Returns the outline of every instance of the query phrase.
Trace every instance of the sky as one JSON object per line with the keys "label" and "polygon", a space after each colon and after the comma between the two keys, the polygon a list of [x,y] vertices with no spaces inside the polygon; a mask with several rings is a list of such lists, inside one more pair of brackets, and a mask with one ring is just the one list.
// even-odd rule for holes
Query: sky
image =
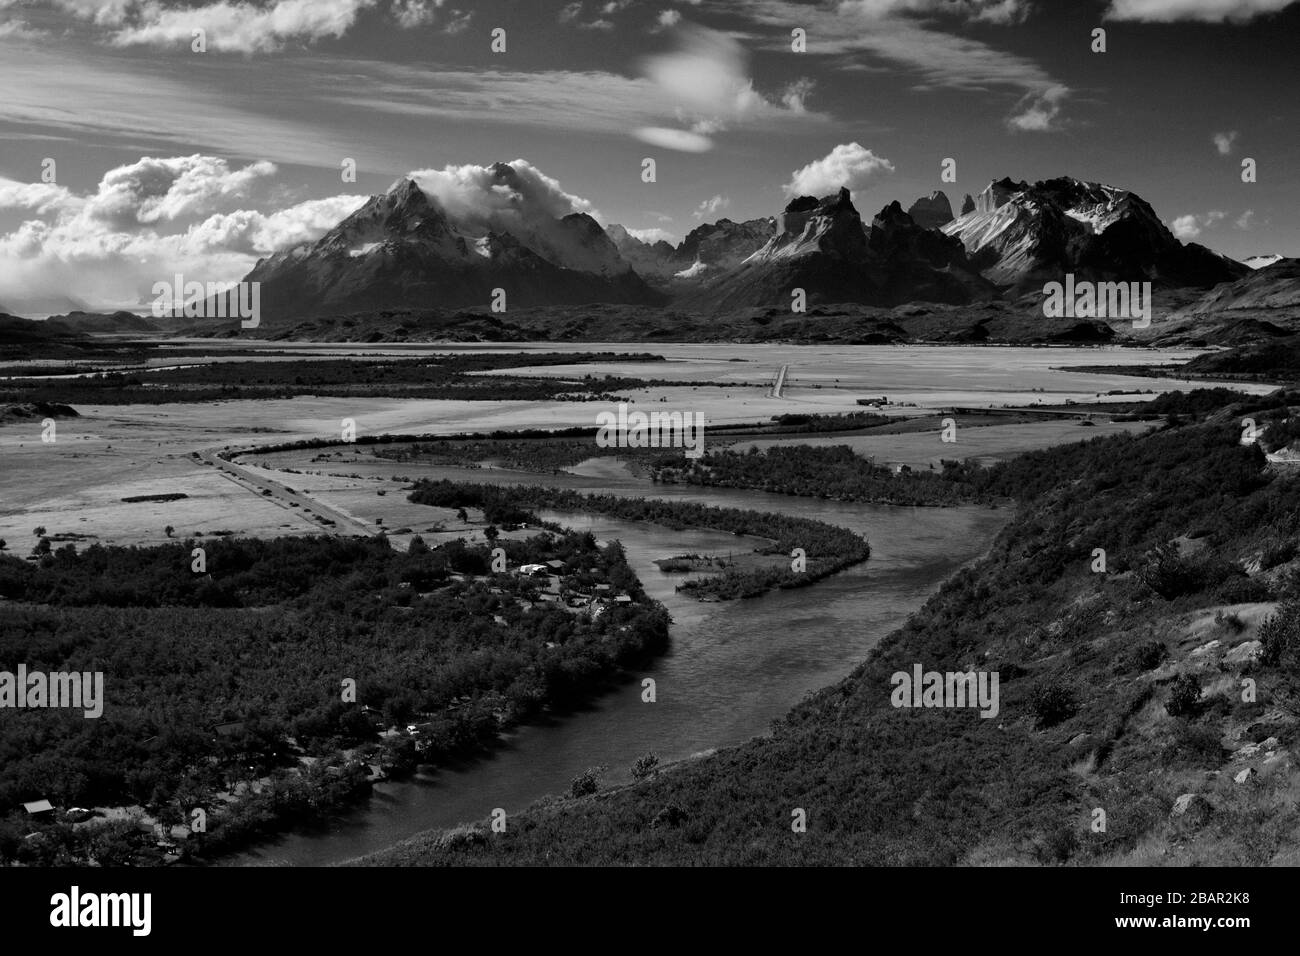
{"label": "sky", "polygon": [[[1300,86],[1300,0],[482,0],[0,0],[0,307],[67,297],[98,309],[147,303],[153,283],[179,272],[202,281],[237,281],[258,258],[321,235],[364,201],[414,170],[466,205],[483,199],[485,166],[519,160],[547,205],[581,210],[647,238],[678,240],[702,222],[776,215],[791,196],[849,187],[862,215],[942,189],[955,203],[1001,177],[1032,181],[1065,174],[1130,189],[1148,201],[1177,235],[1237,258],[1268,253],[1300,255],[1300,151],[1296,98]],[[1242,182],[1242,162],[1254,159],[1255,182]],[[941,179],[946,159],[954,161],[955,183]],[[654,159],[654,182],[643,177],[645,159]]]}

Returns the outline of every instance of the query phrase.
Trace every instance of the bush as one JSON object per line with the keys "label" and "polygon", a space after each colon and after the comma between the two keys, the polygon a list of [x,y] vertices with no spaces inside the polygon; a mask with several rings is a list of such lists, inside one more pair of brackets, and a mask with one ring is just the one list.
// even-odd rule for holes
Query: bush
{"label": "bush", "polygon": [[1264,621],[1260,628],[1259,637],[1261,644],[1260,663],[1266,666],[1278,666],[1288,651],[1296,647],[1298,634],[1300,630],[1300,602],[1288,601],[1281,606],[1277,612]]}
{"label": "bush", "polygon": [[571,781],[570,792],[573,797],[582,797],[596,793],[599,789],[599,777],[607,768],[600,766],[586,769]]}
{"label": "bush", "polygon": [[631,773],[634,779],[639,780],[643,780],[656,774],[658,769],[659,761],[657,754],[650,752],[636,760],[631,769]]}
{"label": "bush", "polygon": [[1131,648],[1126,659],[1130,669],[1145,672],[1158,666],[1167,656],[1168,652],[1166,647],[1162,642],[1155,640],[1147,640]]}
{"label": "bush", "polygon": [[1172,683],[1168,699],[1166,703],[1166,709],[1169,715],[1176,717],[1191,715],[1195,712],[1199,704],[1201,696],[1201,689],[1199,681],[1192,674],[1180,674]]}
{"label": "bush", "polygon": [[1072,692],[1065,684],[1051,680],[1036,687],[1030,696],[1030,707],[1035,716],[1038,728],[1042,729],[1056,725],[1077,713],[1077,703]]}

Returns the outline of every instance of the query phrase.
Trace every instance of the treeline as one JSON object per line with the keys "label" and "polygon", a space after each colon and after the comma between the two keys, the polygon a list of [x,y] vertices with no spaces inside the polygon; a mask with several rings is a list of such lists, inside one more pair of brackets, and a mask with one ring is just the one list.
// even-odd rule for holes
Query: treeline
{"label": "treeline", "polygon": [[589,374],[571,379],[480,374],[524,367],[592,363],[621,363],[663,361],[663,357],[647,353],[526,353],[492,354],[474,353],[401,360],[299,359],[292,361],[252,361],[216,362],[181,368],[102,373],[77,379],[8,381],[0,391],[0,403],[44,401],[95,404],[152,404],[239,399],[284,399],[304,395],[335,397],[385,396],[430,399],[542,401],[547,400],[620,401],[619,391],[686,383],[608,375],[599,377]]}
{"label": "treeline", "polygon": [[[191,854],[208,855],[306,816],[319,815],[366,790],[367,763],[397,772],[481,749],[505,729],[549,707],[574,707],[629,664],[666,647],[669,620],[662,607],[646,599],[619,546],[598,548],[590,534],[547,534],[499,542],[512,564],[560,560],[564,579],[576,587],[608,582],[636,598],[594,618],[540,601],[533,580],[491,572],[490,552],[458,542],[432,550],[417,541],[406,555],[373,540],[317,538],[211,542],[208,585],[186,582],[191,560],[185,547],[89,549],[79,556],[64,548],[33,566],[1,556],[6,601],[0,604],[0,666],[12,671],[20,661],[30,672],[85,671],[104,673],[104,712],[97,720],[60,709],[7,710],[0,727],[0,859],[30,863],[107,861],[142,850],[142,834],[108,840],[111,830],[35,824],[24,818],[18,804],[47,797],[59,807],[140,805],[162,822],[183,822],[193,807],[207,807],[210,830],[185,842]],[[216,793],[254,782],[259,789],[226,812]],[[421,734],[379,737],[380,728],[420,721]],[[356,702],[343,700],[343,680],[356,681]],[[226,598],[212,603],[207,587],[218,589]],[[300,758],[316,758],[304,772]],[[35,829],[48,836],[24,840]]]}
{"label": "treeline", "polygon": [[890,416],[868,412],[851,412],[839,414],[790,413],[773,416],[771,420],[784,432],[795,433],[812,433],[856,429],[877,426],[896,420]]}
{"label": "treeline", "polygon": [[426,479],[417,482],[409,498],[413,502],[447,508],[474,507],[483,509],[486,520],[535,520],[536,510],[603,514],[623,520],[648,522],[675,529],[697,528],[772,539],[772,544],[759,550],[761,554],[791,556],[795,548],[804,550],[807,568],[795,572],[788,561],[760,569],[727,569],[719,575],[682,585],[699,597],[731,598],[757,595],[772,589],[806,586],[847,567],[867,560],[871,554],[867,541],[851,531],[822,522],[788,515],[659,499],[646,499],[583,493],[565,489],[521,486],[509,487]]}
{"label": "treeline", "polygon": [[991,497],[978,488],[979,466],[944,460],[941,471],[914,471],[909,469],[896,473],[857,454],[848,446],[816,446],[788,445],[739,452],[728,450],[710,452],[701,458],[661,464],[653,473],[655,481],[750,489],[782,494],[897,505],[946,506],[985,500]]}

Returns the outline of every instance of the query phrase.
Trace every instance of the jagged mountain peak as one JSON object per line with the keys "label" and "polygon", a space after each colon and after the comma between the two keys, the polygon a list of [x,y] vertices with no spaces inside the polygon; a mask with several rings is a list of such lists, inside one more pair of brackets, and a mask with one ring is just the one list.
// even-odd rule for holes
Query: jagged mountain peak
{"label": "jagged mountain peak", "polygon": [[934,190],[927,196],[919,198],[908,208],[907,213],[918,225],[928,229],[936,229],[949,222],[954,218],[950,202],[943,190]]}
{"label": "jagged mountain peak", "polygon": [[973,265],[998,285],[1029,288],[1047,279],[1059,279],[1066,272],[1084,278],[1126,281],[1150,280],[1164,286],[1209,285],[1239,277],[1244,267],[1199,246],[1180,243],[1143,199],[1129,190],[1065,175],[1031,184],[1006,178],[990,182],[975,201],[975,208],[942,227],[943,233],[960,238]]}

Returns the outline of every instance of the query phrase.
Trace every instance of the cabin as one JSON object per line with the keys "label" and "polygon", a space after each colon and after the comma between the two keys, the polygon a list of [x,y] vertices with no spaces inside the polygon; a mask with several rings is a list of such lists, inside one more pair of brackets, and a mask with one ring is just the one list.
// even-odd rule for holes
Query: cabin
{"label": "cabin", "polygon": [[562,570],[565,566],[564,562],[556,559],[553,559],[545,562],[548,567],[553,570]]}
{"label": "cabin", "polygon": [[226,737],[235,736],[243,733],[245,728],[245,723],[242,721],[232,721],[215,725],[212,729],[219,736]]}
{"label": "cabin", "polygon": [[546,574],[548,570],[546,565],[542,564],[526,564],[519,567],[518,573],[526,575],[537,575]]}
{"label": "cabin", "polygon": [[23,804],[24,810],[31,816],[35,817],[53,813],[55,808],[47,798],[35,801],[29,802]]}

